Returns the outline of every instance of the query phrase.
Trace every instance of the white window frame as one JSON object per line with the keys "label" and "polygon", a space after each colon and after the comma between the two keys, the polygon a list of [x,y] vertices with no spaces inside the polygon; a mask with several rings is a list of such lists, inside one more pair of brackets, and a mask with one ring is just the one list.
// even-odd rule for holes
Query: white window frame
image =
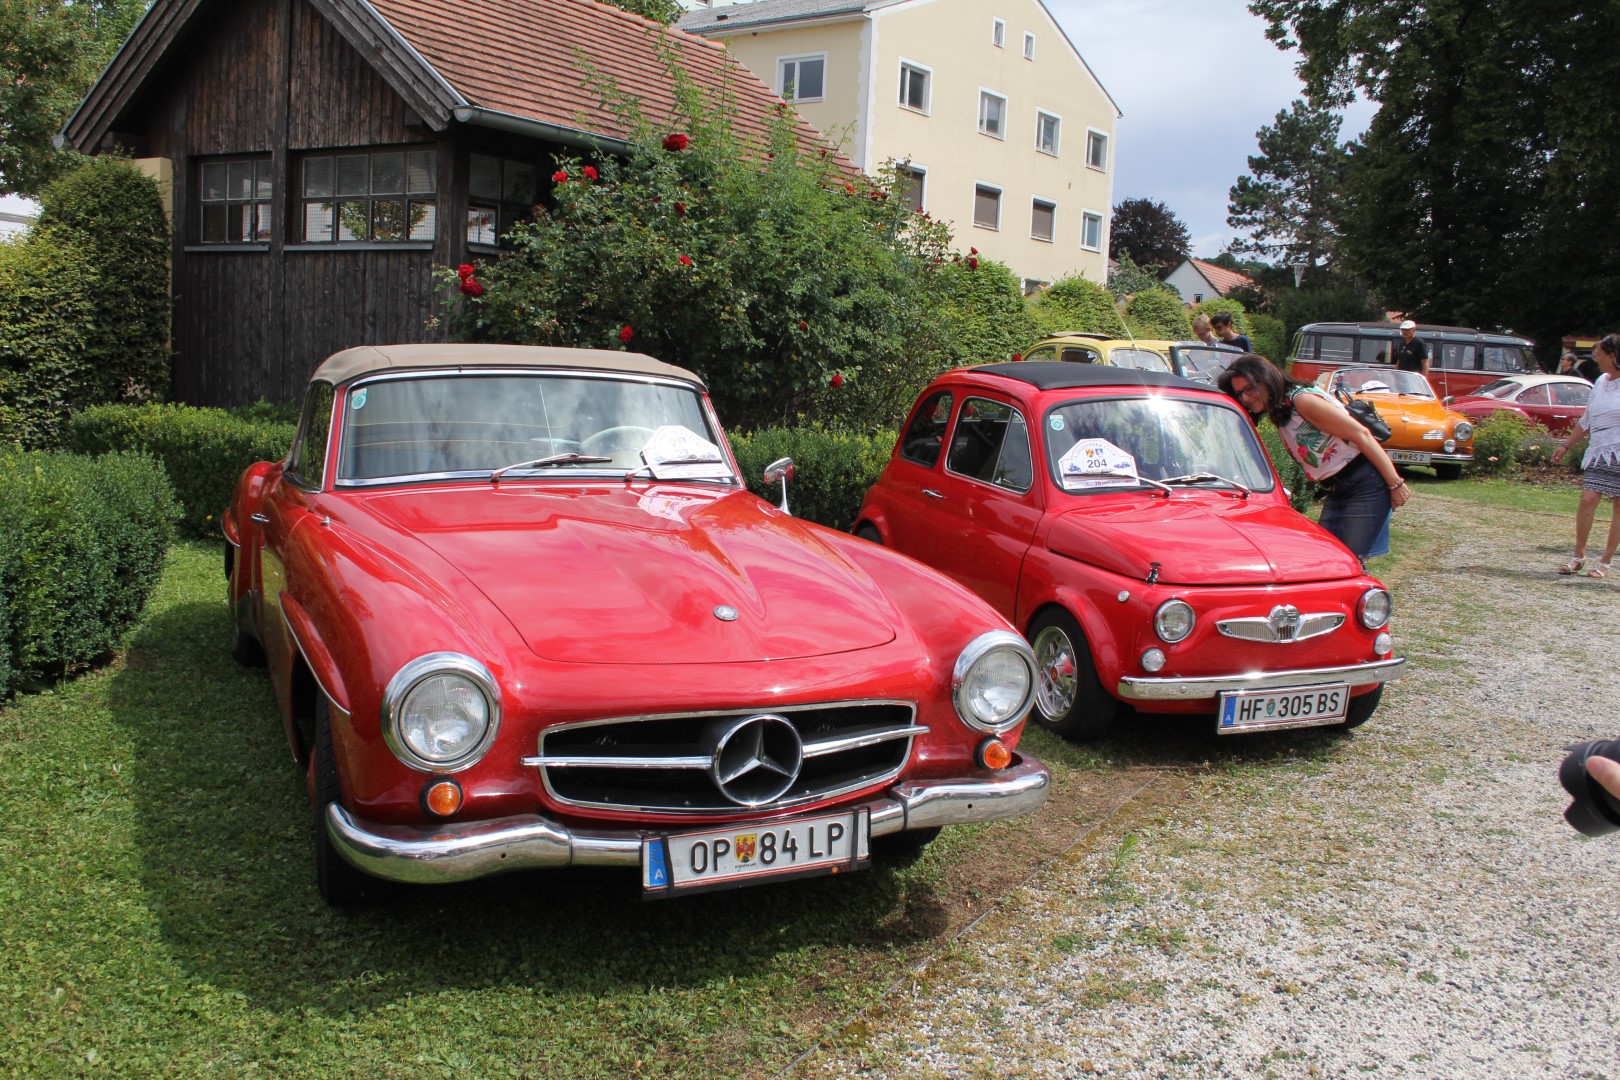
{"label": "white window frame", "polygon": [[[933,68],[902,57],[899,63],[900,87],[897,93],[897,105],[902,109],[923,115],[931,115],[932,80]],[[908,69],[917,72],[924,76],[923,91],[923,104],[919,107],[911,104],[902,96],[909,80],[905,77]]]}
{"label": "white window frame", "polygon": [[[1108,151],[1109,137],[1108,133],[1098,129],[1087,127],[1087,142],[1085,160],[1087,168],[1106,173],[1108,169]],[[1102,149],[1102,165],[1095,164],[1093,160],[1093,145],[1100,145]]]}
{"label": "white window frame", "polygon": [[1035,34],[1031,31],[1024,32],[1023,47],[1023,55],[1026,60],[1033,61],[1035,57]]}
{"label": "white window frame", "polygon": [[[779,97],[796,102],[820,102],[824,100],[827,81],[826,52],[788,55],[777,58],[776,91]],[[820,61],[822,65],[822,93],[813,97],[795,95],[792,99],[787,96],[787,78],[786,69],[789,64],[800,65],[808,61]]]}
{"label": "white window frame", "polygon": [[998,17],[994,17],[992,31],[992,43],[995,48],[1004,48],[1006,22]]}
{"label": "white window frame", "polygon": [[[1096,252],[1102,251],[1105,238],[1104,234],[1106,222],[1105,216],[1099,211],[1082,208],[1081,213],[1080,242],[1079,246],[1084,250]],[[1086,243],[1087,225],[1094,220],[1097,224],[1097,241],[1095,245]]]}
{"label": "white window frame", "polygon": [[[979,91],[978,126],[979,133],[1005,142],[1009,113],[1007,96],[980,86]],[[998,123],[999,131],[989,131],[986,124],[987,112],[987,99],[999,102]]]}
{"label": "white window frame", "polygon": [[[970,209],[970,218],[974,228],[997,232],[1001,231],[1001,225],[1003,214],[1005,192],[1002,186],[982,181],[975,180],[974,184],[973,203]],[[995,193],[996,199],[996,221],[994,225],[986,225],[979,222],[977,212],[978,194],[981,189]]]}
{"label": "white window frame", "polygon": [[904,170],[917,174],[920,193],[917,210],[926,210],[927,206],[928,186],[928,167],[914,161],[896,162],[896,170]]}
{"label": "white window frame", "polygon": [[[1061,115],[1037,108],[1037,119],[1035,137],[1035,147],[1037,152],[1056,157],[1060,156],[1061,146],[1061,133],[1062,119]],[[1044,123],[1048,118],[1053,124],[1053,144],[1050,151],[1041,145]]]}
{"label": "white window frame", "polygon": [[[1057,232],[1057,222],[1056,218],[1057,200],[1037,195],[1033,195],[1031,203],[1030,238],[1038,242],[1055,243]],[[1042,236],[1037,233],[1035,227],[1035,214],[1037,206],[1047,206],[1051,212],[1051,226],[1050,235]]]}

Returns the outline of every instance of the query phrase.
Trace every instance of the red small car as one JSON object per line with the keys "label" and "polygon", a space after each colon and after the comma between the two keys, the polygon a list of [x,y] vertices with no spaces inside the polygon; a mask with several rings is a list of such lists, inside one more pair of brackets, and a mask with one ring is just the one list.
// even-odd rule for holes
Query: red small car
{"label": "red small car", "polygon": [[1356,727],[1375,711],[1385,682],[1400,676],[1406,662],[1393,654],[1390,595],[1343,545],[1291,507],[1248,417],[1225,395],[1177,376],[1102,366],[1058,362],[993,364],[947,372],[927,386],[911,413],[888,466],[866,497],[854,529],[858,535],[917,558],[976,591],[1031,640],[1039,666],[1036,721],[1071,738],[1094,738],[1107,731],[1127,704],[1141,713],[1207,714],[1220,734],[1312,726]]}
{"label": "red small car", "polygon": [[1504,377],[1481,387],[1470,395],[1448,398],[1444,402],[1446,407],[1480,422],[1499,411],[1509,411],[1544,426],[1554,435],[1564,435],[1585,413],[1592,385],[1580,377],[1551,374],[1524,374]]}
{"label": "red small car", "polygon": [[497,346],[416,345],[349,349],[315,370],[289,457],[246,469],[223,516],[234,656],[267,665],[292,755],[309,780],[319,890],[336,905],[369,899],[381,879],[430,884],[520,869],[582,865],[634,868],[649,898],[862,868],[874,848],[920,846],[947,824],[1014,817],[1039,807],[1048,792],[1047,768],[1015,752],[1037,682],[1030,647],[987,603],[923,566],[838,532],[796,519],[746,490],[700,380],[692,373],[634,353]]}

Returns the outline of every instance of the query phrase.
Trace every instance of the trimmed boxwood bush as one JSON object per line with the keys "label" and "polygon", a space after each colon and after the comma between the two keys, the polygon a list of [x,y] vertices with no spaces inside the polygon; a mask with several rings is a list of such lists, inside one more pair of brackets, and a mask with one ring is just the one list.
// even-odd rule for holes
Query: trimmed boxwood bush
{"label": "trimmed boxwood bush", "polygon": [[120,450],[148,451],[162,462],[183,509],[182,530],[193,536],[218,536],[218,515],[227,505],[243,469],[258,461],[283,459],[291,445],[296,425],[288,420],[250,418],[288,415],[288,407],[260,404],[241,411],[249,418],[224,410],[175,404],[131,406],[107,405],[86,409],[70,418],[65,440],[68,449],[89,454]]}
{"label": "trimmed boxwood bush", "polygon": [[179,509],[161,465],[147,454],[117,453],[95,458],[55,452],[8,452],[0,456],[0,610],[4,611],[4,637],[0,639],[1,693],[8,693],[26,679],[61,677],[113,652],[136,623],[162,572]]}
{"label": "trimmed boxwood bush", "polygon": [[1251,313],[1248,317],[1252,351],[1280,365],[1288,358],[1284,354],[1287,347],[1283,324],[1280,319],[1261,313]]}
{"label": "trimmed boxwood bush", "polygon": [[765,466],[779,457],[793,457],[797,474],[788,486],[789,509],[795,516],[845,531],[852,526],[866,491],[874,484],[891,456],[896,436],[891,432],[869,436],[838,434],[811,428],[772,428],[746,435],[730,435],[729,441],[749,489],[776,505],[781,499],[781,483],[767,485],[761,480]]}
{"label": "trimmed boxwood bush", "polygon": [[1099,333],[1118,338],[1127,337],[1126,327],[1116,308],[1113,295],[1102,285],[1074,275],[1058,281],[1037,295],[1030,307],[1030,313],[1042,335],[1071,331]]}
{"label": "trimmed boxwood bush", "polygon": [[1146,289],[1134,294],[1126,305],[1126,320],[1134,335],[1141,338],[1179,340],[1192,338],[1191,324],[1186,308],[1179,295],[1169,288],[1163,286]]}

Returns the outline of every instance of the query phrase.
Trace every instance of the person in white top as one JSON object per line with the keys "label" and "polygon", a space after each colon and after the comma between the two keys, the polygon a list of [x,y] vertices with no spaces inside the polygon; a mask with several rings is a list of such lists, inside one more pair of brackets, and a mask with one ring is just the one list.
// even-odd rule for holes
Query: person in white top
{"label": "person in white top", "polygon": [[1576,516],[1576,535],[1573,555],[1558,569],[1561,574],[1574,574],[1583,570],[1587,556],[1587,543],[1597,507],[1604,497],[1610,499],[1614,514],[1610,524],[1602,560],[1586,572],[1588,577],[1603,578],[1608,575],[1616,550],[1620,545],[1620,334],[1610,333],[1593,348],[1592,355],[1601,372],[1594,383],[1586,410],[1555,452],[1553,461],[1560,461],[1569,449],[1583,437],[1591,437],[1583,461],[1582,493]]}

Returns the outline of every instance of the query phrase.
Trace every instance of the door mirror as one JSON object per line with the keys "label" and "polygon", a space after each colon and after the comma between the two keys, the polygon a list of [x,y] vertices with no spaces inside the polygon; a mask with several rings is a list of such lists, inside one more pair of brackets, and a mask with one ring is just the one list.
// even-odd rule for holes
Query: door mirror
{"label": "door mirror", "polygon": [[782,496],[779,508],[785,513],[790,513],[787,494],[787,483],[795,476],[795,466],[793,460],[789,457],[784,457],[775,460],[765,467],[763,479],[766,484],[781,481]]}

